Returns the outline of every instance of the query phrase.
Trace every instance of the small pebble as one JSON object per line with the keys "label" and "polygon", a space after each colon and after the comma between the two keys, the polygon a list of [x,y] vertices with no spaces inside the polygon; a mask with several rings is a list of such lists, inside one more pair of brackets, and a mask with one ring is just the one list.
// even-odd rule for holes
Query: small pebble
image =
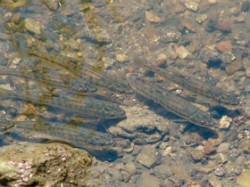
{"label": "small pebble", "polygon": [[230,51],[232,51],[232,47],[233,47],[231,42],[229,41],[222,41],[218,43],[217,43],[215,47],[217,47],[215,48],[221,52]]}
{"label": "small pebble", "polygon": [[221,183],[214,175],[213,177],[209,177],[208,181],[211,186],[214,187],[222,187]]}
{"label": "small pebble", "polygon": [[116,60],[119,62],[124,62],[128,61],[128,56],[124,54],[117,54],[116,56]]}
{"label": "small pebble", "polygon": [[217,3],[217,0],[208,0],[209,4],[211,4],[212,5]]}
{"label": "small pebble", "polygon": [[205,155],[204,152],[200,151],[201,150],[197,150],[193,148],[189,150],[190,154],[191,154],[192,158],[194,161],[194,162],[198,162],[202,160],[203,159]]}
{"label": "small pebble", "polygon": [[225,172],[223,168],[221,167],[217,168],[216,168],[214,172],[216,176],[221,177],[225,175]]}
{"label": "small pebble", "polygon": [[197,11],[198,10],[199,2],[194,0],[186,0],[185,3],[185,7],[190,10]]}
{"label": "small pebble", "polygon": [[148,168],[150,168],[154,165],[155,165],[158,159],[157,152],[155,148],[151,146],[147,146],[143,147],[143,148],[139,154],[136,158],[137,162],[138,162],[144,166]]}
{"label": "small pebble", "polygon": [[230,147],[230,143],[224,142],[222,143],[218,146],[217,151],[219,153],[224,153],[228,152],[228,151]]}
{"label": "small pebble", "polygon": [[227,156],[225,154],[219,153],[218,155],[220,159],[221,163],[226,163],[228,160]]}
{"label": "small pebble", "polygon": [[204,151],[206,155],[208,155],[213,153],[216,151],[216,147],[215,149],[214,144],[212,144],[212,143],[207,141],[204,146]]}
{"label": "small pebble", "polygon": [[217,29],[223,32],[231,32],[232,30],[232,23],[229,21],[221,21],[223,22],[218,22],[216,26],[216,30]]}
{"label": "small pebble", "polygon": [[228,75],[232,75],[236,72],[244,69],[244,66],[242,62],[243,61],[237,60],[236,61],[227,66],[226,67],[226,71]]}
{"label": "small pebble", "polygon": [[247,170],[242,170],[244,171],[240,174],[241,175],[237,177],[237,185],[240,187],[249,187],[250,185],[250,176],[249,178],[250,174],[250,169],[245,169]]}
{"label": "small pebble", "polygon": [[247,12],[249,10],[250,6],[250,2],[248,0],[244,0],[242,3],[241,8],[241,12]]}
{"label": "small pebble", "polygon": [[148,172],[144,172],[140,177],[139,181],[138,182],[135,186],[138,187],[160,187],[160,179],[154,176],[149,174]]}
{"label": "small pebble", "polygon": [[151,23],[157,23],[161,22],[161,21],[160,17],[156,16],[153,12],[149,11],[146,11],[145,14],[146,20]]}
{"label": "small pebble", "polygon": [[49,9],[54,11],[58,9],[59,1],[60,0],[43,0],[43,2]]}
{"label": "small pebble", "polygon": [[162,156],[166,156],[170,154],[172,151],[172,147],[171,146],[167,146],[164,151],[163,150]]}
{"label": "small pebble", "polygon": [[190,51],[189,53],[188,49],[183,46],[181,46],[176,49],[176,53],[180,59],[185,59],[190,56],[191,56]]}
{"label": "small pebble", "polygon": [[232,118],[231,118],[227,116],[224,116],[220,119],[219,124],[219,128],[222,129],[228,129],[230,126],[232,122]]}
{"label": "small pebble", "polygon": [[35,20],[31,18],[26,18],[24,23],[26,24],[24,25],[26,29],[32,33],[39,35],[41,35],[41,27],[39,23]]}
{"label": "small pebble", "polygon": [[169,177],[173,174],[171,170],[171,166],[170,168],[169,166],[165,164],[161,164],[161,165],[156,166],[153,171],[154,171],[154,174],[158,177],[164,178],[164,179]]}

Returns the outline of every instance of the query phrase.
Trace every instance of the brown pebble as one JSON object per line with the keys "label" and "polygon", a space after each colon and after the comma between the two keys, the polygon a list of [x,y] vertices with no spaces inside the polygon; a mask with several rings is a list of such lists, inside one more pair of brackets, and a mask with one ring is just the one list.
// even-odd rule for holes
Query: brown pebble
{"label": "brown pebble", "polygon": [[154,62],[153,66],[158,67],[166,67],[166,59],[159,59],[155,62]]}
{"label": "brown pebble", "polygon": [[244,65],[243,65],[242,61],[238,60],[233,63],[227,66],[226,69],[227,74],[230,75],[234,74],[236,72],[244,69]]}
{"label": "brown pebble", "polygon": [[36,107],[32,104],[26,104],[25,107],[25,112],[24,113],[28,115],[28,114],[31,115],[35,115],[36,113]]}
{"label": "brown pebble", "polygon": [[204,147],[204,151],[206,155],[212,154],[212,153],[216,152],[216,148],[213,146],[215,145],[210,142],[206,142]]}
{"label": "brown pebble", "polygon": [[[217,146],[221,144],[223,140],[220,138],[215,139],[213,138],[209,138],[208,141],[209,142],[215,146]],[[205,143],[206,143],[206,142],[205,141]]]}
{"label": "brown pebble", "polygon": [[17,122],[21,122],[27,120],[27,116],[23,115],[21,115],[17,117],[16,120]]}
{"label": "brown pebble", "polygon": [[232,43],[229,41],[223,41],[216,44],[216,49],[220,51],[220,52],[231,51],[232,51]]}
{"label": "brown pebble", "polygon": [[176,6],[175,7],[175,13],[178,14],[185,12],[185,7],[183,5],[179,4]]}
{"label": "brown pebble", "polygon": [[246,108],[244,111],[244,113],[246,117],[246,118],[250,119],[250,108]]}
{"label": "brown pebble", "polygon": [[197,29],[193,23],[189,20],[187,22],[183,22],[182,24],[184,28],[185,28],[191,32],[195,33]]}
{"label": "brown pebble", "polygon": [[224,32],[231,32],[232,31],[232,27],[231,23],[232,25],[231,21],[221,21],[223,22],[218,22],[215,27],[216,29],[221,31]]}
{"label": "brown pebble", "polygon": [[250,147],[249,142],[245,142],[242,147],[243,148],[243,152],[246,154],[250,154]]}
{"label": "brown pebble", "polygon": [[151,23],[157,23],[161,22],[161,21],[160,17],[156,16],[153,12],[147,11],[145,13],[146,20]]}

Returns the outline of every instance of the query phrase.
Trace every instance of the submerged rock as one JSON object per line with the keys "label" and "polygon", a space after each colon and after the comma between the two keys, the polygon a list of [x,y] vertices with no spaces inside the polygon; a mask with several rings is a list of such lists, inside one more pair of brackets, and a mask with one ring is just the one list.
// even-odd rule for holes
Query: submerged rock
{"label": "submerged rock", "polygon": [[123,108],[126,112],[127,119],[124,120],[120,122],[115,126],[109,128],[109,131],[112,135],[132,139],[135,144],[139,144],[152,143],[158,142],[164,135],[168,133],[169,129],[169,121],[168,121],[163,117],[156,114],[152,111],[151,111],[147,108],[143,108],[139,106],[134,106],[130,107]]}
{"label": "submerged rock", "polygon": [[55,186],[59,185],[64,186],[85,186],[86,182],[86,169],[92,164],[92,159],[89,154],[79,149],[73,148],[67,145],[59,143],[42,144],[22,143],[21,144],[2,147],[0,150],[0,186]]}
{"label": "submerged rock", "polygon": [[250,169],[246,169],[246,171],[245,169],[237,179],[237,185],[241,187],[249,187],[250,183],[250,176],[249,178],[250,174]]}

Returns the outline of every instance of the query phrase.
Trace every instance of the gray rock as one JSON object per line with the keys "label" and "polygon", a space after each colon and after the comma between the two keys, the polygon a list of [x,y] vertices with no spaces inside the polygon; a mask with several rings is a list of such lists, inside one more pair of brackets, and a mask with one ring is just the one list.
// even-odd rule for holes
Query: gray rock
{"label": "gray rock", "polygon": [[126,112],[126,116],[127,116],[126,120],[124,120],[120,122],[116,126],[109,128],[110,133],[114,135],[114,136],[118,136],[125,137],[130,139],[134,139],[135,144],[154,143],[160,140],[168,131],[169,125],[169,121],[158,115],[148,109],[143,108],[140,106],[135,106],[131,107],[123,107],[123,108]]}
{"label": "gray rock", "polygon": [[156,177],[151,175],[147,172],[146,172],[142,173],[142,174],[137,184],[136,183],[136,187],[159,187],[160,185],[160,180]]}
{"label": "gray rock", "polygon": [[224,153],[228,151],[230,147],[230,144],[225,142],[226,143],[222,143],[218,146],[217,151],[219,153],[223,153],[224,151]]}
{"label": "gray rock", "polygon": [[163,164],[162,165],[156,166],[154,169],[154,174],[164,179],[167,178],[168,178],[173,174],[171,170],[171,167],[167,166],[169,165]]}
{"label": "gray rock", "polygon": [[143,147],[143,148],[139,154],[136,158],[137,162],[138,162],[144,166],[148,168],[150,168],[154,165],[155,165],[158,159],[157,152],[155,148],[151,146],[147,146]]}

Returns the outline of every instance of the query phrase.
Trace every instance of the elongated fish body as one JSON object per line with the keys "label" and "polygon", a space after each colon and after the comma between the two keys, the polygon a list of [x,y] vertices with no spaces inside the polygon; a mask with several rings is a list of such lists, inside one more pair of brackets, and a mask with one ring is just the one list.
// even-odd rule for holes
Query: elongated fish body
{"label": "elongated fish body", "polygon": [[188,90],[199,95],[212,99],[220,104],[233,105],[238,105],[239,101],[236,95],[230,92],[230,93],[216,87],[212,85],[207,82],[202,81],[193,77],[191,77],[185,76],[175,71],[175,72],[171,71],[171,72],[155,66],[149,66],[144,63],[139,59],[135,59],[135,64],[141,66],[142,66],[155,73],[158,74],[172,82],[175,83]]}
{"label": "elongated fish body", "polygon": [[124,118],[125,116],[125,112],[117,104],[85,96],[81,98],[67,97],[58,97],[43,95],[26,95],[23,93],[15,93],[15,92],[0,88],[0,94],[1,98],[17,98],[29,101],[35,104],[41,105],[45,105],[62,109],[69,112],[72,112],[84,117],[104,119],[117,119]]}
{"label": "elongated fish body", "polygon": [[191,123],[201,127],[204,127],[209,129],[214,130],[214,122],[211,116],[198,108],[191,103],[176,95],[175,95],[168,91],[162,88],[158,85],[147,82],[137,78],[132,78],[131,80],[130,78],[131,85],[137,93],[159,104],[163,107],[168,111],[171,112],[184,119]]}

